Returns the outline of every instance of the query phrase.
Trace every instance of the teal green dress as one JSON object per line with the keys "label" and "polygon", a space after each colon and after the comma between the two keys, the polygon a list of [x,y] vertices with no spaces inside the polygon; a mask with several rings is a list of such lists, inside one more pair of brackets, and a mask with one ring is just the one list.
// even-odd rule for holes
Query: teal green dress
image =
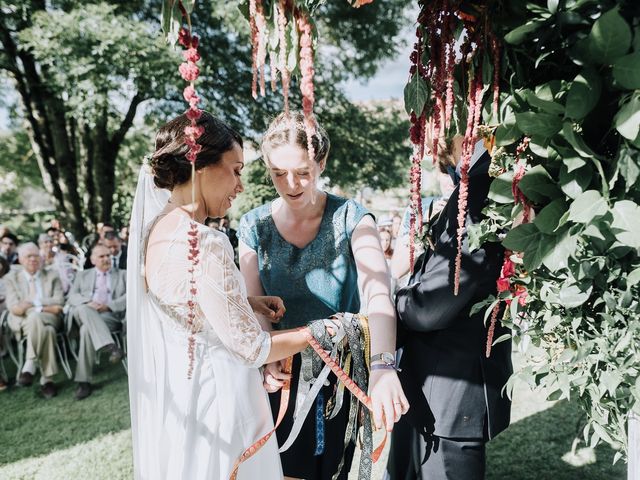
{"label": "teal green dress", "polygon": [[[240,240],[257,253],[260,280],[265,294],[278,296],[283,299],[286,309],[285,315],[276,328],[293,328],[305,325],[312,320],[324,318],[338,312],[359,312],[360,308],[356,265],[351,246],[351,238],[354,230],[363,217],[370,214],[363,206],[353,200],[343,198],[327,193],[327,201],[317,236],[302,249],[287,242],[278,231],[272,217],[272,202],[253,209],[242,217],[238,231]],[[309,415],[300,434],[290,449],[281,454],[284,475],[311,480],[329,480],[342,464],[340,479],[347,477],[354,449],[349,448],[343,459],[344,435],[348,419],[349,406],[345,405],[337,416],[330,420],[323,420],[323,398],[331,398],[335,378],[318,399],[315,416]],[[279,444],[283,444],[287,437],[293,421],[292,415],[296,398],[292,398],[286,416],[277,432]],[[300,365],[299,354],[295,356],[291,392],[295,395]],[[270,396],[275,417],[279,407],[279,392]]]}

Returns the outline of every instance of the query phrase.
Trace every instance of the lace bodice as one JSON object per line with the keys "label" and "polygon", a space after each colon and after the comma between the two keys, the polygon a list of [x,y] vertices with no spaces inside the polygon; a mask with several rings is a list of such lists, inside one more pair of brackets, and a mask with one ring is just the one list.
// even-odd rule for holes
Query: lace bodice
{"label": "lace bodice", "polygon": [[[198,225],[199,235],[200,261],[195,270],[195,279],[197,288],[195,324],[199,341],[216,344],[216,339],[235,356],[250,365],[258,367],[265,362],[271,347],[270,335],[262,329],[247,300],[244,282],[233,260],[233,250],[226,235],[203,225]],[[160,261],[146,265],[146,276],[149,294],[165,313],[172,325],[187,334],[187,303],[190,285],[188,251],[187,239],[190,219],[181,216],[177,227],[169,239],[154,237],[151,242],[168,242]]]}

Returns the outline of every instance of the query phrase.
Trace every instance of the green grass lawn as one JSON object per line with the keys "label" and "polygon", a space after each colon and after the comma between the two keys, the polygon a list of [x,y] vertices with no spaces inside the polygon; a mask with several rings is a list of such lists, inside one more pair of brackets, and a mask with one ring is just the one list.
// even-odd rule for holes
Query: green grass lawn
{"label": "green grass lawn", "polygon": [[[75,384],[62,376],[58,377],[59,395],[50,401],[40,398],[37,387],[23,388],[13,387],[0,394],[0,409],[3,413],[0,431],[0,479],[13,480],[128,479],[132,478],[132,465],[129,415],[126,376],[120,365],[109,365],[104,362],[98,369],[95,380],[96,389],[91,397],[79,402],[74,400]],[[621,480],[627,477],[624,463],[611,464],[614,452],[606,446],[599,447],[594,451],[578,448],[579,455],[571,457],[570,452],[574,437],[581,431],[582,418],[578,407],[568,402],[545,402],[542,392],[532,392],[527,386],[519,384],[514,392],[513,419],[511,427],[489,444],[487,480]],[[385,461],[384,457],[374,468],[373,480],[381,480]],[[356,459],[351,478],[356,478],[358,464]]]}

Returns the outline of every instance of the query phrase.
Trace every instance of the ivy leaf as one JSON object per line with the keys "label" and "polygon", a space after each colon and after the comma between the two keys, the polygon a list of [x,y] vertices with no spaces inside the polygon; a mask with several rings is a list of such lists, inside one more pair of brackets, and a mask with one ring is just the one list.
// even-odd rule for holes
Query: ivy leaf
{"label": "ivy leaf", "polygon": [[631,90],[640,88],[640,51],[635,52],[617,59],[613,65],[613,75],[615,79],[621,86]]}
{"label": "ivy leaf", "polygon": [[569,220],[579,223],[589,223],[595,218],[602,216],[608,212],[608,207],[605,201],[602,197],[599,191],[593,190],[588,190],[577,197],[570,206]]}
{"label": "ivy leaf", "polygon": [[533,222],[543,234],[553,234],[556,229],[560,226],[560,222],[567,210],[567,205],[566,200],[562,198],[558,198],[542,209],[540,213],[536,217]]}
{"label": "ivy leaf", "polygon": [[[629,101],[625,103],[616,115],[614,120],[617,131],[624,137],[632,141],[637,137],[640,131],[640,93],[634,93],[631,97]],[[640,55],[637,60],[640,64]]]}
{"label": "ivy leaf", "polygon": [[599,75],[591,68],[586,68],[573,80],[567,96],[565,111],[565,116],[575,120],[579,120],[585,117],[595,106],[600,98],[602,83]]}
{"label": "ivy leaf", "polygon": [[617,240],[623,244],[635,248],[640,248],[640,206],[629,200],[622,200],[615,203],[612,210],[613,216],[612,228],[618,230],[618,233],[614,233]]}
{"label": "ivy leaf", "polygon": [[561,193],[556,184],[545,169],[541,165],[537,165],[528,171],[521,180],[518,185],[521,191],[532,201],[538,203],[542,203],[548,199],[552,199],[558,196]]}
{"label": "ivy leaf", "polygon": [[408,114],[415,112],[416,116],[420,116],[424,109],[426,103],[429,97],[429,91],[428,86],[418,73],[415,73],[410,79],[404,90],[404,98],[405,108]]}
{"label": "ivy leaf", "polygon": [[632,33],[629,25],[619,13],[618,8],[613,8],[601,16],[594,24],[588,38],[588,48],[592,59],[601,64],[608,64],[613,60],[627,53],[631,45]]}
{"label": "ivy leaf", "polygon": [[513,171],[507,171],[492,181],[489,190],[488,197],[492,200],[498,203],[505,204],[513,203],[514,201],[512,190],[512,186],[514,173]]}
{"label": "ivy leaf", "polygon": [[528,135],[546,137],[551,137],[560,131],[562,127],[562,119],[556,115],[545,113],[539,113],[528,111],[529,112],[516,113],[516,120],[519,130]]}

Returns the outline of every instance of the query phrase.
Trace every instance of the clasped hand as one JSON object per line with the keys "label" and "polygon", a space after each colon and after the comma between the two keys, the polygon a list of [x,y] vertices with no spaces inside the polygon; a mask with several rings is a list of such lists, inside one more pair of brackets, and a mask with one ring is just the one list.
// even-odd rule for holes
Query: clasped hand
{"label": "clasped hand", "polygon": [[254,313],[262,315],[270,320],[271,322],[276,323],[280,320],[286,311],[284,304],[281,298],[276,296],[249,296],[248,301]]}

